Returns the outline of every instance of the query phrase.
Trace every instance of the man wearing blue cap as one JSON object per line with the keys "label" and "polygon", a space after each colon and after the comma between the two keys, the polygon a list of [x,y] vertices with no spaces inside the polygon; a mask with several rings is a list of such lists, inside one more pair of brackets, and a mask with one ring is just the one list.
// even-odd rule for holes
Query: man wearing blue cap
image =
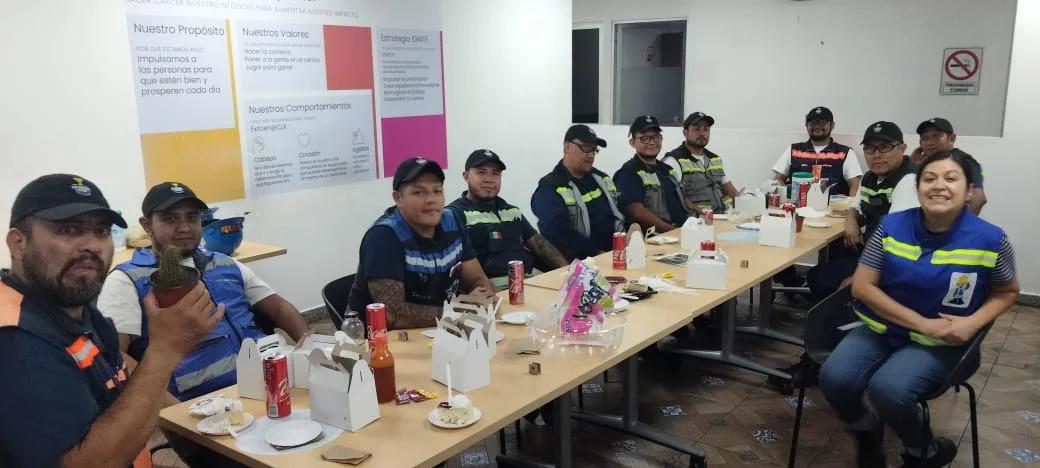
{"label": "man wearing blue cap", "polygon": [[395,203],[366,232],[361,243],[358,268],[348,301],[348,308],[362,313],[370,303],[385,303],[388,329],[420,328],[433,326],[442,313],[444,302],[460,291],[489,298],[497,292],[482,269],[466,234],[465,224],[451,211],[445,212],[445,200],[443,188],[444,172],[436,162],[419,157],[406,160],[397,168],[393,181],[393,198]]}
{"label": "man wearing blue cap", "polygon": [[156,425],[164,390],[177,364],[224,318],[224,306],[214,307],[204,286],[197,286],[171,308],[159,309],[152,294],[143,301],[152,334],[152,345],[129,380],[114,327],[93,305],[113,256],[112,224],[126,228],[125,220],[110,207],[97,185],[79,176],[53,173],[33,180],[18,193],[12,209],[6,244],[11,254],[11,269],[0,271],[0,381],[4,384],[0,406],[0,466],[129,466],[135,462],[149,463],[150,457],[145,446]]}

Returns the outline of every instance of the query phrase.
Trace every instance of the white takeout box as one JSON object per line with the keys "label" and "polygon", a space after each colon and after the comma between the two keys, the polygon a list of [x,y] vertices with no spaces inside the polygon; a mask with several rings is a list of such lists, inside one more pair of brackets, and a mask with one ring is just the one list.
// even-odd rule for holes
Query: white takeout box
{"label": "white takeout box", "polygon": [[291,368],[294,378],[295,386],[299,388],[308,388],[308,378],[311,367],[309,363],[309,357],[313,349],[322,349],[326,351],[331,351],[338,341],[336,336],[312,334],[308,331],[294,347],[289,358],[292,362]]}
{"label": "white takeout box", "polygon": [[352,432],[356,431],[379,418],[379,413],[374,376],[360,345],[351,342],[337,345],[327,354],[324,349],[313,348],[308,356],[309,373],[308,372],[311,419],[315,421]]}
{"label": "white takeout box", "polygon": [[704,258],[704,252],[700,250],[694,251],[687,262],[686,287],[700,289],[724,290],[727,289],[727,272],[728,256],[720,249],[714,252],[714,258]]}
{"label": "white takeout box", "polygon": [[714,225],[709,225],[705,224],[703,219],[690,216],[686,221],[681,228],[681,248],[684,250],[698,250],[701,242],[709,240],[714,241]]}
{"label": "white takeout box", "polygon": [[243,340],[236,362],[236,367],[238,391],[240,397],[261,400],[266,400],[266,391],[263,374],[263,366],[262,357],[271,353],[280,352],[286,356],[288,371],[289,384],[292,388],[295,382],[291,352],[294,348],[293,342],[283,330],[277,328],[274,334],[256,340],[249,338]]}
{"label": "white takeout box", "polygon": [[825,212],[827,208],[829,199],[828,194],[831,188],[833,188],[834,184],[829,185],[826,190],[822,189],[819,180],[811,184],[808,192],[807,205],[809,207],[816,211]]}
{"label": "white takeout box", "polygon": [[435,333],[431,361],[431,378],[441,384],[448,385],[446,364],[450,362],[452,389],[465,393],[490,384],[490,359],[491,355],[484,334],[475,330],[465,339],[455,335],[445,330],[445,324],[438,320],[438,328]]}
{"label": "white takeout box", "polygon": [[742,213],[746,213],[752,216],[761,215],[765,208],[765,196],[762,191],[757,189],[753,192],[747,192],[734,199],[734,209]]}
{"label": "white takeout box", "polygon": [[483,299],[467,295],[459,295],[450,302],[445,301],[442,312],[442,318],[464,319],[468,325],[480,328],[488,347],[491,358],[497,353],[496,337],[497,333],[496,320],[497,311],[501,304],[502,300],[500,296],[495,296],[493,304],[483,304]]}
{"label": "white takeout box", "polygon": [[[634,229],[629,232],[628,237],[628,242],[626,252],[627,269],[643,269],[646,265],[646,246],[641,229]],[[633,226],[638,228],[638,224]]]}
{"label": "white takeout box", "polygon": [[759,241],[761,245],[781,247],[787,248],[795,246],[795,239],[796,227],[794,217],[784,210],[769,209],[761,218],[760,222]]}

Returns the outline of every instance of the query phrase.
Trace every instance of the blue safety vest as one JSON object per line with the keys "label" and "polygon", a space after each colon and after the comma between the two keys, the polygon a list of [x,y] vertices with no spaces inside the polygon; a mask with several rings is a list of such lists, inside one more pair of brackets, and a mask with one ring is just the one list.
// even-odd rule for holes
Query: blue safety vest
{"label": "blue safety vest", "polygon": [[[989,295],[991,279],[1004,234],[1001,229],[979,218],[965,208],[951,230],[937,235],[925,230],[920,207],[887,215],[882,221],[884,258],[879,287],[894,300],[928,318],[937,318],[939,313],[969,317],[982,305]],[[943,346],[947,343],[889,322],[879,316],[860,300],[853,303],[855,313],[871,330],[888,336],[894,345],[903,345],[911,341],[927,346]]]}
{"label": "blue safety vest", "polygon": [[[225,305],[225,315],[211,333],[196,346],[195,350],[177,365],[170,380],[167,390],[181,402],[237,383],[236,360],[242,341],[246,338],[258,339],[266,335],[255,323],[253,313],[246,297],[244,280],[236,261],[228,256],[220,253],[195,250],[195,265],[204,271],[202,280],[209,291],[213,302]],[[125,273],[132,279],[139,298],[143,299],[151,289],[150,275],[159,268],[151,248],[140,248],[135,251],[130,261],[118,265],[116,269]],[[148,345],[148,326],[142,303],[141,336],[134,339],[129,345],[128,354],[138,360],[142,358]]]}

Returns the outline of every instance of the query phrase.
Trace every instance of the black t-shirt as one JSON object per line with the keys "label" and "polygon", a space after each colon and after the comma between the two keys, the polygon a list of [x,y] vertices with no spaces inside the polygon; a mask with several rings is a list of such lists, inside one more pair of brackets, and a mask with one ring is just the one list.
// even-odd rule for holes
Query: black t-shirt
{"label": "black t-shirt", "polygon": [[[406,274],[406,248],[396,235],[391,227],[376,224],[370,228],[362,240],[357,275],[349,298],[349,307],[363,315],[367,305],[374,302],[367,284],[369,280],[386,279],[404,282],[406,302],[428,305],[441,305],[447,297],[449,289],[441,285],[450,285],[460,280],[456,266],[465,261],[476,257],[468,238],[465,234],[464,224],[459,221],[459,228],[463,234],[461,240],[461,253],[447,270],[418,275]],[[427,253],[441,252],[451,244],[440,226],[438,226],[433,238],[425,238],[412,231],[420,252]],[[443,216],[455,216],[451,210],[445,210]]]}

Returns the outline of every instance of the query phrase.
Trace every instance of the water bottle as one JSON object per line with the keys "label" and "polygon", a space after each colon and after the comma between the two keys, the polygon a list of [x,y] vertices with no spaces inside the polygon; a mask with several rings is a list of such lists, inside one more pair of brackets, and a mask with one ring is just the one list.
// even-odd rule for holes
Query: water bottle
{"label": "water bottle", "polygon": [[360,320],[357,312],[348,310],[344,319],[341,325],[341,330],[356,343],[363,343],[365,339],[365,327],[361,320]]}

